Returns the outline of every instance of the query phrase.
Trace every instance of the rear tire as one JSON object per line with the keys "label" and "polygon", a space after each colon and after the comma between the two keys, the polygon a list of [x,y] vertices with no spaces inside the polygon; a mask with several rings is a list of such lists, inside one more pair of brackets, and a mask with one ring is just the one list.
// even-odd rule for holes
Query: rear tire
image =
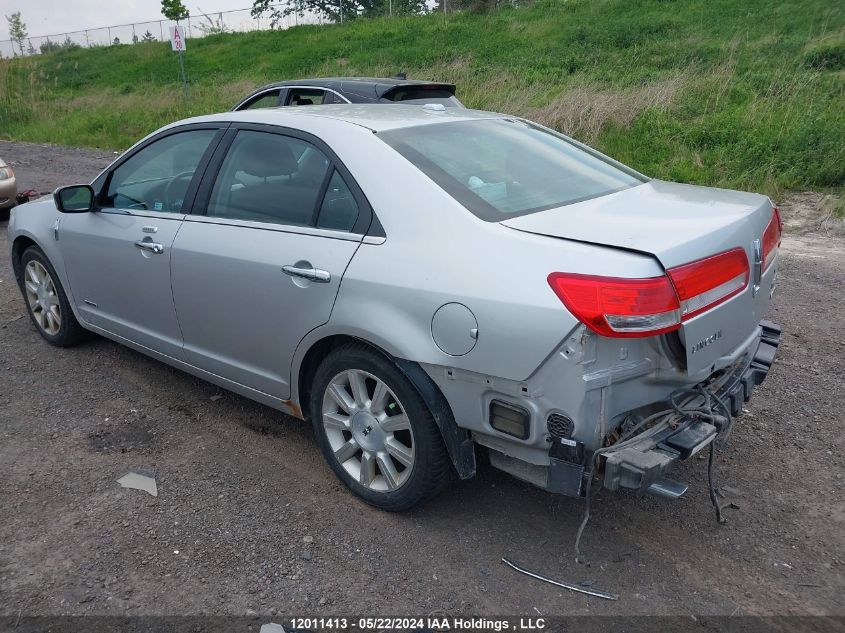
{"label": "rear tire", "polygon": [[310,406],[316,438],[326,460],[339,479],[353,492],[369,504],[387,511],[402,511],[410,509],[437,494],[450,479],[452,468],[441,434],[430,411],[412,383],[388,358],[362,343],[350,343],[336,349],[322,361],[316,372],[312,385]]}
{"label": "rear tire", "polygon": [[22,255],[20,264],[21,274],[20,284],[29,316],[39,334],[50,344],[59,347],[65,347],[73,345],[84,339],[88,333],[79,324],[72,310],[55,270],[41,249],[36,246],[29,246]]}

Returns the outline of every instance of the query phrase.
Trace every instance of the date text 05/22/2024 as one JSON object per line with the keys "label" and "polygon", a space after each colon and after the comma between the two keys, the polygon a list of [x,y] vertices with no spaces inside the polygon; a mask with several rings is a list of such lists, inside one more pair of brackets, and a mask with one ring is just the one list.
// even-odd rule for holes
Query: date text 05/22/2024
{"label": "date text 05/22/2024", "polygon": [[333,617],[295,617],[290,620],[290,626],[295,629],[337,630],[382,631],[400,631],[405,632],[414,630],[478,632],[487,631],[537,631],[545,629],[545,619],[540,617],[494,618],[470,617],[426,616],[424,617],[365,617],[355,618]]}

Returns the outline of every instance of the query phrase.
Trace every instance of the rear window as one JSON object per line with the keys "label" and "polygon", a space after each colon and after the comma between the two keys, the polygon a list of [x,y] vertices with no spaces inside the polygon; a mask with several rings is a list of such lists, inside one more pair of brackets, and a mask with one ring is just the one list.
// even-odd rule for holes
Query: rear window
{"label": "rear window", "polygon": [[482,220],[496,221],[575,203],[632,187],[646,181],[644,177],[595,152],[585,149],[564,137],[522,121],[500,119],[490,120],[462,121],[398,129],[378,134],[381,138],[423,172],[460,203]]}
{"label": "rear window", "polygon": [[433,103],[439,103],[447,107],[463,107],[463,104],[454,96],[454,92],[451,90],[435,87],[430,88],[422,87],[395,88],[383,96],[383,99],[393,102],[400,102],[406,104]]}

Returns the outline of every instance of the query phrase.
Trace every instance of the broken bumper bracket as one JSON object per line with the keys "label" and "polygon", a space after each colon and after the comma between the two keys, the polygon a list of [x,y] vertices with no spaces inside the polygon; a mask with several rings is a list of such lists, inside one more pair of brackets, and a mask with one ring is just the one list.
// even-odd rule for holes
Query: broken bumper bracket
{"label": "broken bumper bracket", "polygon": [[[665,478],[664,473],[675,462],[687,459],[711,443],[720,431],[713,424],[693,418],[685,418],[674,428],[668,427],[662,431],[644,438],[642,442],[630,444],[615,451],[611,450],[604,453],[604,487],[610,490],[624,488],[644,492],[652,492],[663,496],[674,497],[680,496],[686,490],[686,486]],[[751,362],[744,366],[728,388],[717,393],[729,409],[732,416],[738,415],[744,403],[750,399],[754,387],[762,383],[773,364],[781,333],[780,326],[763,320],[761,337]]]}

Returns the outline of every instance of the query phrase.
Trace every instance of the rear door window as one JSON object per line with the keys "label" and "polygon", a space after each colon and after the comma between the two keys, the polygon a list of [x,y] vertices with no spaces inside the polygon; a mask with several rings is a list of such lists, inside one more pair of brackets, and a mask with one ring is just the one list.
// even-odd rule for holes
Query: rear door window
{"label": "rear door window", "polygon": [[292,106],[315,105],[322,105],[325,101],[326,93],[323,89],[305,88],[289,88],[286,101],[286,105]]}
{"label": "rear door window", "polygon": [[306,226],[313,226],[319,209],[318,203],[332,164],[321,150],[304,140],[279,134],[245,130],[238,133],[227,153],[212,191],[207,211],[208,216],[260,222]]}

